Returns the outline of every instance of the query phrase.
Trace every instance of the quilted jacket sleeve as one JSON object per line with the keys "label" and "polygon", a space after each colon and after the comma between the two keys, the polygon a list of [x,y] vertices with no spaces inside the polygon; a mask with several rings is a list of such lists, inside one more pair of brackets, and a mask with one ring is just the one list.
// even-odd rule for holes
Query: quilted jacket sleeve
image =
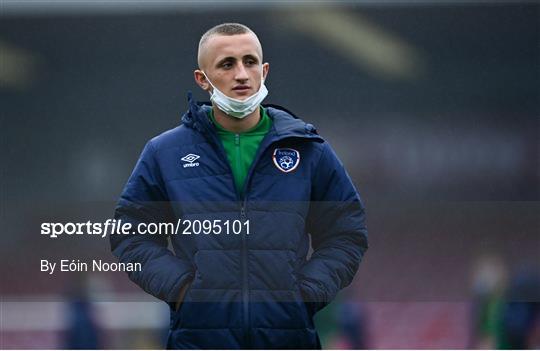
{"label": "quilted jacket sleeve", "polygon": [[311,204],[307,222],[307,230],[311,234],[313,253],[310,259],[298,272],[300,287],[305,300],[314,312],[318,311],[332,301],[340,290],[349,285],[358,269],[361,260],[368,247],[367,242],[367,229],[365,223],[365,210],[358,193],[343,166],[326,141],[323,145],[323,150],[313,179]]}
{"label": "quilted jacket sleeve", "polygon": [[168,240],[165,234],[144,234],[137,232],[137,224],[142,223],[148,223],[169,222],[172,217],[171,205],[168,201],[159,169],[155,157],[155,151],[150,141],[145,147],[122,193],[115,210],[115,219],[132,224],[133,234],[114,234],[110,235],[111,250],[121,263],[141,263],[142,271],[129,272],[129,278],[148,293],[169,303],[171,307],[177,300],[181,287],[193,278],[193,270],[190,263],[176,256],[167,248]]}

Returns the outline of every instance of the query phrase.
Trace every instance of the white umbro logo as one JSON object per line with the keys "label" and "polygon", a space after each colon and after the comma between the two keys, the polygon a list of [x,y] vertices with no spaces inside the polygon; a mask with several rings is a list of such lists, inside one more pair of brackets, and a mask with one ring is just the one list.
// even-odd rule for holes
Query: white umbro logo
{"label": "white umbro logo", "polygon": [[195,167],[199,166],[199,162],[194,162],[201,157],[200,156],[195,154],[191,154],[191,153],[181,158],[182,161],[186,162],[183,166],[184,168],[191,167]]}

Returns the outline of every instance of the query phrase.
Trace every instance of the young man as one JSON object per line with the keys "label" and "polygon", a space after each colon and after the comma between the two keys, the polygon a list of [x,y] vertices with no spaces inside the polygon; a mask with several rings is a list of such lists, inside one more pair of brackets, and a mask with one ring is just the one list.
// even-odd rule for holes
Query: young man
{"label": "young man", "polygon": [[[111,235],[112,250],[121,262],[140,262],[143,270],[129,273],[132,280],[150,294],[169,303],[172,311],[168,348],[217,349],[321,348],[313,322],[313,315],[332,300],[340,290],[350,284],[367,247],[367,237],[363,205],[349,177],[331,148],[317,133],[313,126],[302,121],[283,108],[260,104],[268,92],[264,84],[270,65],[263,62],[262,47],[256,35],[244,25],[227,23],[216,26],[203,35],[199,43],[198,68],[194,73],[197,84],[211,95],[212,105],[195,103],[189,94],[189,111],[181,118],[183,124],[148,141],[119,201],[114,217],[133,224],[157,222],[182,224],[176,235]],[[167,237],[171,242],[174,253],[167,248]],[[313,249],[311,257],[307,259],[310,242]]]}

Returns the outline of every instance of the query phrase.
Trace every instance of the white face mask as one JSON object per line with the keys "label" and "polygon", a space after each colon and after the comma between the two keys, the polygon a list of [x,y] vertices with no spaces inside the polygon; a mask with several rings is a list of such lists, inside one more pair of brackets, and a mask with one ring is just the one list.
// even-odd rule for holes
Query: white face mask
{"label": "white face mask", "polygon": [[228,115],[236,118],[241,119],[247,116],[257,109],[262,101],[263,101],[268,94],[268,91],[264,84],[264,78],[262,78],[259,90],[254,94],[243,100],[235,99],[227,96],[213,85],[204,72],[203,73],[210,84],[213,88],[213,90],[210,94],[210,100],[222,111]]}

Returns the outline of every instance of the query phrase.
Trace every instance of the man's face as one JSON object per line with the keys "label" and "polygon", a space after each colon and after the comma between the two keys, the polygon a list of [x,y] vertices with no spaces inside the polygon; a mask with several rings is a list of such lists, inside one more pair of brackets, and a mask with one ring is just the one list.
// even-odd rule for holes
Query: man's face
{"label": "man's face", "polygon": [[242,100],[256,93],[260,87],[261,83],[262,77],[266,78],[269,67],[268,63],[262,64],[262,50],[259,42],[256,36],[250,33],[235,35],[214,35],[210,37],[201,49],[199,66],[201,70],[195,70],[195,79],[201,88],[207,91],[211,91],[212,87],[205,78],[201,71],[205,73],[214,86],[226,95],[232,98]]}

